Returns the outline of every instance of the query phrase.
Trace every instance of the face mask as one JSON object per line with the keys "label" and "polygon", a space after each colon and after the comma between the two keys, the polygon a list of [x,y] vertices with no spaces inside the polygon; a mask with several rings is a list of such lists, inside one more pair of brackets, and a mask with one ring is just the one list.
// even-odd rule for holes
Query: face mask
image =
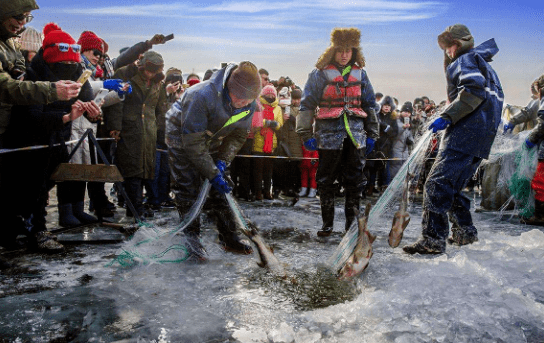
{"label": "face mask", "polygon": [[77,78],[78,65],[77,63],[71,64],[62,63],[58,62],[60,63],[54,63],[49,65],[49,67],[52,73],[61,80],[76,80]]}

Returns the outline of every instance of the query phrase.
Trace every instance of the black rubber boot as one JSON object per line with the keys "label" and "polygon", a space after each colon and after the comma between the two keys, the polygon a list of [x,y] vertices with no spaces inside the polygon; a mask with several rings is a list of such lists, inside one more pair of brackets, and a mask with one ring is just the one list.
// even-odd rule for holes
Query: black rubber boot
{"label": "black rubber boot", "polygon": [[[186,247],[191,259],[201,262],[208,261],[208,256],[207,252],[202,244],[201,239],[201,225],[200,218],[198,215],[191,224],[183,231],[185,236],[186,242]],[[176,202],[176,208],[180,216],[182,222],[189,211],[192,203],[188,202]]]}
{"label": "black rubber boot", "polygon": [[321,228],[317,233],[317,236],[322,237],[326,237],[330,235],[333,231],[334,215],[334,190],[330,191],[330,190],[326,191],[324,189],[321,195],[320,200],[321,208],[323,224]]}
{"label": "black rubber boot", "polygon": [[59,225],[63,227],[73,227],[82,225],[82,223],[74,216],[73,211],[72,204],[70,203],[66,203],[68,204],[59,204],[58,207],[59,221]]}
{"label": "black rubber boot", "polygon": [[74,216],[83,224],[89,224],[98,222],[97,218],[89,214],[84,211],[84,203],[83,201],[75,203],[72,203],[72,211]]}
{"label": "black rubber boot", "polygon": [[358,213],[359,213],[360,207],[361,192],[346,191],[345,208],[345,218],[346,216],[345,231],[347,232],[351,227]]}
{"label": "black rubber boot", "polygon": [[217,221],[217,226],[219,233],[218,237],[221,245],[227,251],[240,254],[251,254],[253,251],[252,247],[241,240],[236,231],[236,226],[235,222],[234,215],[230,210],[230,208],[226,207],[215,213]]}
{"label": "black rubber boot", "polygon": [[415,253],[424,254],[441,254],[445,253],[446,247],[446,242],[444,241],[428,237],[427,238],[423,238],[411,245],[408,245],[402,248],[407,254],[417,254]]}

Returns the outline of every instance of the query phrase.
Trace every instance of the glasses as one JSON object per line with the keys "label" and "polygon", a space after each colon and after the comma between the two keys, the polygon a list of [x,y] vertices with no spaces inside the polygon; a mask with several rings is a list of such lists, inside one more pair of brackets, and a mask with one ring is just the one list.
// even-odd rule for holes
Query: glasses
{"label": "glasses", "polygon": [[34,17],[33,16],[32,14],[19,14],[11,17],[17,21],[22,22],[20,21],[26,20],[26,23],[30,23]]}
{"label": "glasses", "polygon": [[69,52],[67,51],[71,48],[74,53],[79,53],[81,50],[81,46],[77,44],[59,43],[56,43],[48,45],[50,47],[57,46],[59,51],[64,52]]}
{"label": "glasses", "polygon": [[103,54],[100,50],[94,49],[93,50],[93,55],[100,58],[101,56],[102,58]]}

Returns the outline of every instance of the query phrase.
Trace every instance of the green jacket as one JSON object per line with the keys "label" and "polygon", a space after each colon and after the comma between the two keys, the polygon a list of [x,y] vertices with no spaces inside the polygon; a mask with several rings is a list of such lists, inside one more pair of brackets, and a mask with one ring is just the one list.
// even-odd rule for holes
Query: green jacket
{"label": "green jacket", "polygon": [[12,78],[11,74],[16,69],[22,71],[26,71],[24,59],[18,47],[13,38],[8,39],[0,39],[0,134],[4,133],[9,121],[12,105],[29,105],[46,104],[54,102],[58,100],[55,84],[50,82],[38,82],[22,81]]}
{"label": "green jacket", "polygon": [[149,87],[136,66],[130,65],[116,70],[113,78],[131,82],[133,93],[125,95],[125,100],[106,109],[106,123],[108,131],[115,130],[120,131],[120,139],[116,150],[117,165],[124,177],[138,177],[146,179],[152,179],[154,174],[157,134],[157,121],[164,117],[166,110],[166,92],[160,81],[152,81]]}

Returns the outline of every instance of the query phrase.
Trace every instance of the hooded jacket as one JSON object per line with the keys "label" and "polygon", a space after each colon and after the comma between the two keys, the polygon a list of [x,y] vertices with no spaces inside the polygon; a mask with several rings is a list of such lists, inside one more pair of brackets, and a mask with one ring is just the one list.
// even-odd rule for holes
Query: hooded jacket
{"label": "hooded jacket", "polygon": [[493,38],[455,58],[446,68],[448,99],[452,103],[463,90],[473,96],[483,100],[471,113],[459,118],[446,129],[442,140],[440,149],[450,149],[481,158],[488,158],[494,140],[500,123],[504,96],[501,84],[497,75],[489,63],[499,50]]}
{"label": "hooded jacket", "polygon": [[[236,64],[229,64],[228,66],[215,72],[210,79],[188,88],[180,99],[174,103],[166,115],[166,143],[188,159],[201,176],[208,179],[212,179],[220,173],[215,164],[214,160],[221,160],[230,163],[245,142],[251,127],[252,117],[256,107],[255,101],[243,108],[239,109],[232,107],[226,86],[228,78],[237,66]],[[247,114],[237,121],[229,125],[225,125],[232,117],[242,113]]]}

